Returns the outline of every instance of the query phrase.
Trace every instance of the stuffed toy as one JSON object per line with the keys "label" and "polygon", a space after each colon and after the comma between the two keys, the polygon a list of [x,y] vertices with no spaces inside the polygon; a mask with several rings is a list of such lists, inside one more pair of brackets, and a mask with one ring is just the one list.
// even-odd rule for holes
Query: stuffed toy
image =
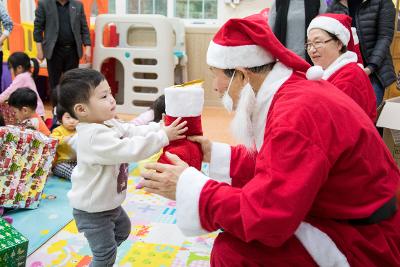
{"label": "stuffed toy", "polygon": [[[170,87],[165,89],[165,102],[166,114],[164,118],[164,122],[166,126],[170,125],[173,121],[179,117],[181,117],[183,121],[187,121],[188,130],[184,133],[187,137],[195,135],[203,135],[202,128],[201,117],[204,101],[204,91],[202,87],[202,81],[193,81],[184,84]],[[201,169],[203,154],[200,144],[190,141],[186,139],[177,140],[170,142],[170,144],[164,148],[161,156],[158,161],[162,163],[171,163],[164,153],[168,152],[176,155],[190,166],[194,167],[199,170]]]}

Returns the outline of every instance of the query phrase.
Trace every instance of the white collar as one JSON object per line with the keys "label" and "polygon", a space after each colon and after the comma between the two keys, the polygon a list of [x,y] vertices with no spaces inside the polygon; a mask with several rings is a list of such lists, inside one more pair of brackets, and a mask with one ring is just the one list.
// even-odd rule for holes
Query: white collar
{"label": "white collar", "polygon": [[344,66],[350,63],[357,62],[358,58],[356,53],[349,51],[347,51],[336,59],[329,67],[324,70],[324,75],[323,73],[322,79],[327,80],[333,74],[338,70]]}
{"label": "white collar", "polygon": [[263,143],[267,116],[269,111],[270,106],[272,102],[273,98],[284,82],[285,82],[289,79],[293,72],[292,69],[287,67],[281,63],[277,62],[264,81],[256,95],[256,104],[251,115],[251,119],[253,126],[255,136],[255,140],[257,151],[259,151]]}

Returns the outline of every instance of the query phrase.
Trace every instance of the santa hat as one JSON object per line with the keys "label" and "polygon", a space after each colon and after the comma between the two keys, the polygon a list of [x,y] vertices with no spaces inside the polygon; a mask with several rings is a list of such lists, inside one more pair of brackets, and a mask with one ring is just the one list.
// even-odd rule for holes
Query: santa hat
{"label": "santa hat", "polygon": [[[359,49],[355,44],[353,36],[357,37],[356,33],[354,34],[351,26],[352,22],[352,18],[344,14],[336,14],[326,13],[316,17],[311,21],[307,30],[307,36],[312,29],[321,29],[334,35],[346,46],[348,50],[356,53],[358,58],[358,63],[362,62],[361,55]],[[317,80],[322,78],[324,72],[321,66],[313,66],[307,71],[306,75],[307,79],[312,80]]]}
{"label": "santa hat", "polygon": [[342,14],[334,14],[326,13],[328,14],[323,14],[316,17],[311,21],[307,30],[307,36],[312,29],[321,29],[334,35],[346,46],[348,50],[353,51],[354,47],[354,43],[353,36],[351,28],[352,18],[346,15]]}
{"label": "santa hat", "polygon": [[243,67],[248,68],[255,67],[278,61],[288,67],[298,71],[306,72],[310,65],[304,60],[293,52],[284,47],[275,36],[269,26],[265,17],[260,14],[256,14],[242,19],[230,19],[224,24],[211,41],[207,53],[207,62],[210,66],[222,69],[233,69],[237,67]]}
{"label": "santa hat", "polygon": [[186,119],[183,120],[187,121],[188,131],[186,135],[202,134],[201,125],[201,114],[203,110],[204,100],[204,90],[202,87],[202,82],[196,82],[191,82],[186,84],[169,87],[164,89],[165,97],[165,105],[166,111],[165,124],[168,125],[173,122],[176,118],[181,117]]}

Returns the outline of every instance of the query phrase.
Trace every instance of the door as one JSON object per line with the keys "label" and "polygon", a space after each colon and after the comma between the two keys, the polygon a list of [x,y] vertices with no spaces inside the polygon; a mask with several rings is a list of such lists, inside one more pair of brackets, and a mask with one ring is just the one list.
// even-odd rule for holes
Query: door
{"label": "door", "polygon": [[[394,3],[396,7],[396,13],[395,30],[394,37],[391,48],[391,52],[396,73],[397,74],[399,74],[400,68],[400,23],[399,4],[400,0],[393,0]],[[400,88],[397,87],[396,83],[394,83],[386,90],[385,94],[385,98],[390,98],[398,96],[400,96]],[[400,85],[400,81],[397,83],[399,87]]]}

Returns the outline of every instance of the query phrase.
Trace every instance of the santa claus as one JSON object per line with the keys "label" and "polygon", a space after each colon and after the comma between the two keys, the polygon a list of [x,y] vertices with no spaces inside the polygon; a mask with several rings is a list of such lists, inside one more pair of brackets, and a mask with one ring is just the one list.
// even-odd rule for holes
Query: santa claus
{"label": "santa claus", "polygon": [[326,81],[308,81],[303,73],[310,67],[307,63],[284,47],[276,38],[261,15],[254,15],[243,19],[232,19],[225,23],[210,44],[207,55],[207,61],[215,75],[214,86],[224,96],[226,107],[235,109],[242,117],[239,128],[245,130],[241,135],[247,145],[232,147],[226,144],[210,143],[205,137],[198,137],[206,159],[210,160],[210,178],[188,165],[175,156],[169,157],[173,164],[152,163],[147,165],[148,170],[142,174],[146,179],[143,184],[147,191],[159,194],[177,201],[177,225],[185,235],[198,235],[223,228],[215,241],[211,256],[211,266],[400,266],[400,214],[397,210],[395,193],[399,184],[400,172],[394,161],[370,119],[351,98]]}

